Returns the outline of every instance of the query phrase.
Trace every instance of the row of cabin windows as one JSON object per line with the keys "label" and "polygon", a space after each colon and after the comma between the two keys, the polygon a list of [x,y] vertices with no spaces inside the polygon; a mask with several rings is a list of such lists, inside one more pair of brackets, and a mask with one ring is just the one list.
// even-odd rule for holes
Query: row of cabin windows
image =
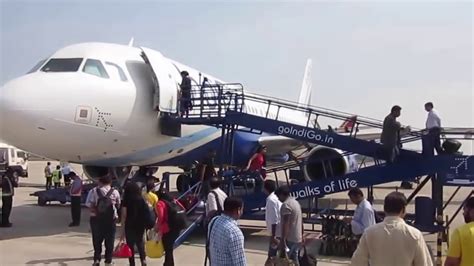
{"label": "row of cabin windows", "polygon": [[[89,74],[108,79],[110,78],[106,68],[109,70],[109,73],[115,73],[115,78],[116,77],[122,81],[127,81],[127,78],[122,68],[118,65],[114,63],[110,62],[105,62],[105,68],[100,60],[94,59],[87,59],[82,69],[83,72]],[[82,63],[83,58],[51,58],[41,69],[41,71],[46,72],[77,72]],[[28,73],[36,72],[43,64],[46,60],[42,60],[31,70]]]}

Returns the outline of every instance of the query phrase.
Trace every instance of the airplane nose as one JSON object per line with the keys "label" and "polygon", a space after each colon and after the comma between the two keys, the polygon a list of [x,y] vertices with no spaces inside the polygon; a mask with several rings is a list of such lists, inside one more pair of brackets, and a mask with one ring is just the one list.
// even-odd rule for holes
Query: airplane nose
{"label": "airplane nose", "polygon": [[40,118],[42,112],[46,107],[42,102],[43,98],[40,94],[45,93],[37,90],[41,88],[40,82],[33,77],[33,75],[27,75],[8,82],[0,89],[0,124],[2,124],[0,138],[8,142],[11,140],[16,138],[22,132],[32,130],[32,126],[36,124]]}

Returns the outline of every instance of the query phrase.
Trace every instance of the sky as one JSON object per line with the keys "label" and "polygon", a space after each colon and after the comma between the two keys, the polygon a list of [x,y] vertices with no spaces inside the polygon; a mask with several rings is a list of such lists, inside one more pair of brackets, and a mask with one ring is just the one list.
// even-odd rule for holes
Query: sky
{"label": "sky", "polygon": [[156,49],[168,57],[227,81],[243,83],[246,88],[254,92],[297,101],[307,57],[313,59],[313,87],[312,104],[375,118],[383,119],[395,103],[403,107],[400,122],[418,128],[423,128],[426,115],[422,105],[431,100],[439,112],[444,126],[457,127],[474,127],[473,50],[473,18],[474,6],[471,1],[326,1],[167,1],[105,1],[1,0],[1,48],[0,85],[25,73],[39,61],[66,45],[82,42],[95,41],[127,44],[132,36],[136,45]]}

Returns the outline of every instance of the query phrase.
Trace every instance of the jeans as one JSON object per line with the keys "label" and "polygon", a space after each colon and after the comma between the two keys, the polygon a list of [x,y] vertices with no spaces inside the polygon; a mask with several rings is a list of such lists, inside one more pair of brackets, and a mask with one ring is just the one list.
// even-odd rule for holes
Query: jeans
{"label": "jeans", "polygon": [[72,223],[76,225],[79,225],[81,220],[81,196],[71,196],[71,211]]}
{"label": "jeans", "polygon": [[105,242],[105,263],[112,263],[112,258],[114,246],[115,234],[116,228],[115,221],[109,222],[100,221],[97,217],[90,217],[90,223],[92,234],[92,238],[94,250],[94,261],[100,261],[101,259],[102,247],[102,243]]}
{"label": "jeans", "polygon": [[301,243],[292,242],[290,241],[286,241],[287,246],[290,251],[288,253],[288,258],[292,260],[295,264],[295,265],[299,266],[299,252],[301,248]]}
{"label": "jeans", "polygon": [[174,245],[175,240],[178,238],[180,232],[176,230],[171,229],[170,231],[162,236],[162,238],[165,254],[165,260],[163,265],[166,266],[174,266],[174,259],[173,255]]}
{"label": "jeans", "polygon": [[140,259],[142,263],[146,261],[146,257],[143,238],[145,229],[144,228],[136,229],[129,226],[127,227],[126,225],[125,229],[125,233],[126,241],[127,244],[130,248],[132,252],[132,256],[129,259],[129,264],[130,266],[134,266],[135,264],[135,258],[134,260],[135,252],[135,246],[137,247],[140,258]]}
{"label": "jeans", "polygon": [[7,225],[10,223],[9,218],[11,213],[13,200],[13,196],[3,196],[2,199],[2,211],[1,224],[3,225]]}
{"label": "jeans", "polygon": [[[277,255],[278,249],[278,245],[272,247],[272,243],[269,243],[268,253],[268,257],[271,258],[276,257]],[[278,240],[282,240],[278,237],[277,238]]]}

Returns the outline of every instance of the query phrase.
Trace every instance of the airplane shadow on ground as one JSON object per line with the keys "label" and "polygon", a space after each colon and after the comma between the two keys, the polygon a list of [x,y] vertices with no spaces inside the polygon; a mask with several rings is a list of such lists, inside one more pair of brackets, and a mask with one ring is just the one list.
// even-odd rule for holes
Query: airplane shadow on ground
{"label": "airplane shadow on ground", "polygon": [[68,225],[71,221],[70,205],[53,204],[42,207],[32,204],[13,207],[10,219],[14,226],[10,228],[0,228],[0,240],[4,240],[20,238],[48,236],[74,232],[74,235],[69,235],[69,237],[82,237],[80,236],[89,237],[89,232],[90,232],[88,219],[89,215],[87,208],[82,208],[81,222],[81,226],[77,227],[68,227]]}

